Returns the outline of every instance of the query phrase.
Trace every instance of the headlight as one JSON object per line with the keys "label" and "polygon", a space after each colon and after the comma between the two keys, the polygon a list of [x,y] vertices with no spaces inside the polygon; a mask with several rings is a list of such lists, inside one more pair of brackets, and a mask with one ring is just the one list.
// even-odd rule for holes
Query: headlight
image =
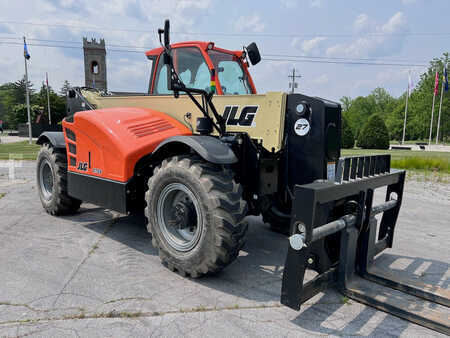
{"label": "headlight", "polygon": [[296,110],[298,114],[302,115],[304,114],[306,109],[304,105],[303,104],[299,104],[296,106]]}

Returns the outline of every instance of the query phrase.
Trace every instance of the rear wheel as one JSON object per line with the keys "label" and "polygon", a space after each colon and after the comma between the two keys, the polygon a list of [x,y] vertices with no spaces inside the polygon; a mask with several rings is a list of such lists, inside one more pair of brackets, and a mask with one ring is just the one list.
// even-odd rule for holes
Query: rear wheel
{"label": "rear wheel", "polygon": [[37,186],[41,202],[44,208],[49,214],[56,215],[70,214],[76,212],[79,208],[81,204],[81,201],[70,197],[67,192],[67,161],[66,154],[58,151],[48,144],[44,144],[39,153],[37,161]]}
{"label": "rear wheel", "polygon": [[247,207],[246,203],[242,198],[242,189],[240,185],[234,182],[231,173],[222,167],[207,163],[197,158],[176,156],[163,161],[161,165],[155,168],[153,176],[148,181],[148,190],[146,194],[148,226],[148,230],[152,233],[152,245],[158,249],[161,260],[169,269],[195,277],[219,271],[232,262],[237,256],[245,241],[247,225],[243,220],[246,215]]}

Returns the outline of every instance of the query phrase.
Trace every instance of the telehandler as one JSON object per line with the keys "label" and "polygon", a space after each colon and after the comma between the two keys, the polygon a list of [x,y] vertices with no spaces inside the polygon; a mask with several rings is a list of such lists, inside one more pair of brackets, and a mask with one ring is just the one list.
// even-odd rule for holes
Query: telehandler
{"label": "telehandler", "polygon": [[[219,271],[235,260],[245,242],[247,227],[244,216],[261,214],[274,230],[289,234],[289,244],[282,281],[281,303],[296,310],[307,300],[333,284],[349,297],[427,327],[449,334],[448,314],[415,306],[415,301],[384,297],[375,292],[373,281],[449,307],[450,298],[446,290],[401,280],[373,264],[374,256],[392,246],[394,231],[402,200],[405,171],[390,169],[390,155],[341,158],[341,105],[316,97],[278,92],[257,94],[248,68],[262,59],[254,42],[240,52],[219,48],[212,42],[187,42],[170,44],[169,23],[166,19],[164,29],[158,30],[161,47],[145,53],[152,65],[148,94],[103,92],[90,88],[72,88],[68,93],[67,116],[63,121],[63,132],[44,132],[37,141],[42,147],[37,160],[37,184],[43,208],[53,216],[76,212],[83,200],[125,214],[145,209],[153,246],[158,249],[161,260],[169,269],[194,278]],[[374,189],[385,187],[386,193],[385,203],[373,206]],[[306,268],[319,273],[313,280],[303,283]],[[379,228],[374,217],[382,213]]]}

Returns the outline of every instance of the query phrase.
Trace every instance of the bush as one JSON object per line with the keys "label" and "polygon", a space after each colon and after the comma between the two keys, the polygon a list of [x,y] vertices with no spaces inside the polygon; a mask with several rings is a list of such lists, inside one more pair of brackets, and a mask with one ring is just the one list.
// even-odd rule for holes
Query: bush
{"label": "bush", "polygon": [[348,123],[347,119],[343,116],[342,117],[342,121],[341,142],[341,147],[345,149],[350,149],[354,148],[355,138],[351,127]]}
{"label": "bush", "polygon": [[361,131],[358,138],[357,145],[359,147],[367,149],[389,149],[389,133],[385,124],[381,117],[379,115],[373,114],[369,119]]}

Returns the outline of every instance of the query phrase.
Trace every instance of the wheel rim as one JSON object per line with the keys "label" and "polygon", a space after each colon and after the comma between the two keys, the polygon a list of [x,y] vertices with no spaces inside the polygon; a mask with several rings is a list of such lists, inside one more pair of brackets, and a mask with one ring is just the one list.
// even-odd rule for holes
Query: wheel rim
{"label": "wheel rim", "polygon": [[52,198],[53,190],[53,169],[51,165],[48,160],[45,159],[41,162],[39,172],[39,177],[40,189],[45,200],[49,200]]}
{"label": "wheel rim", "polygon": [[158,199],[156,215],[162,234],[169,245],[175,250],[184,252],[192,250],[196,246],[200,239],[203,227],[203,220],[201,213],[199,201],[188,187],[181,183],[171,183],[163,189]]}

